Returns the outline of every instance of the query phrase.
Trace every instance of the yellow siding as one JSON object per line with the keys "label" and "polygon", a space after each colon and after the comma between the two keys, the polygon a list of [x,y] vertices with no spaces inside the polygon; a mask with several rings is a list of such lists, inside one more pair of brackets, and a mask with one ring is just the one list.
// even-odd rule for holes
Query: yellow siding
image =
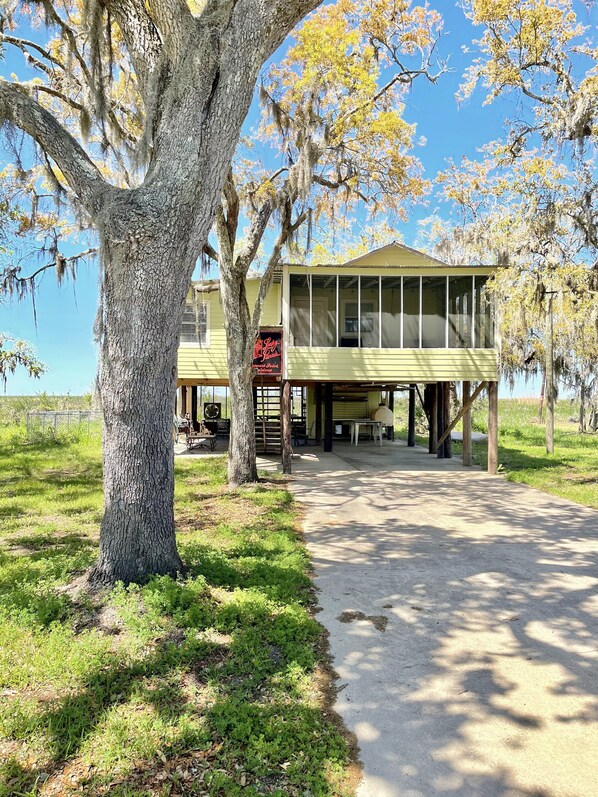
{"label": "yellow siding", "polygon": [[493,349],[364,349],[306,347],[289,347],[287,351],[288,378],[294,381],[309,381],[356,382],[377,381],[416,382],[458,380],[497,380],[497,352]]}
{"label": "yellow siding", "polygon": [[[226,381],[228,377],[226,349],[226,338],[224,326],[224,316],[218,290],[206,294],[205,300],[209,302],[209,345],[205,347],[189,344],[180,346],[178,352],[178,379],[189,381],[205,381],[209,384],[211,379],[215,382]],[[280,284],[275,283],[271,287],[264,303],[261,324],[265,326],[280,325]],[[246,282],[247,296],[250,308],[253,308],[259,285],[259,279],[251,279]]]}
{"label": "yellow siding", "polygon": [[361,267],[368,266],[385,266],[394,265],[403,267],[408,266],[423,267],[432,266],[437,268],[443,265],[440,261],[428,256],[424,253],[396,244],[391,244],[368,253],[349,262],[352,265]]}

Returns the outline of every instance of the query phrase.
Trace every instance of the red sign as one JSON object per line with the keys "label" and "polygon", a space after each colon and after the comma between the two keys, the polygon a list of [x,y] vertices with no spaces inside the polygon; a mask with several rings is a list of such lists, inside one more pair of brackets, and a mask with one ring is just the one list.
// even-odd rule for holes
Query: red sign
{"label": "red sign", "polygon": [[253,369],[258,375],[278,376],[282,376],[282,330],[279,328],[261,328],[254,345],[253,360]]}

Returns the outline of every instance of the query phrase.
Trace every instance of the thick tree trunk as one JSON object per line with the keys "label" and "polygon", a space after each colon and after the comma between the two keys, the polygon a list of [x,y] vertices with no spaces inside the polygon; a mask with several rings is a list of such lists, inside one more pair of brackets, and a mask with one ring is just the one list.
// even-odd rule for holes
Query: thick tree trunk
{"label": "thick tree trunk", "polygon": [[227,344],[227,354],[231,407],[231,424],[228,461],[228,481],[232,487],[257,481],[257,476],[252,368],[254,339],[250,313],[246,295],[244,275],[233,275],[221,267],[221,295],[224,309]]}
{"label": "thick tree trunk", "polygon": [[170,235],[162,227],[159,238],[152,235],[140,236],[133,246],[105,243],[102,254],[104,279],[100,309],[101,355],[100,380],[103,417],[104,514],[101,527],[99,558],[90,575],[90,584],[97,586],[116,582],[142,582],[154,574],[176,574],[184,569],[176,548],[173,504],[174,471],[173,409],[176,390],[176,360],[182,311],[187,285],[178,232]]}

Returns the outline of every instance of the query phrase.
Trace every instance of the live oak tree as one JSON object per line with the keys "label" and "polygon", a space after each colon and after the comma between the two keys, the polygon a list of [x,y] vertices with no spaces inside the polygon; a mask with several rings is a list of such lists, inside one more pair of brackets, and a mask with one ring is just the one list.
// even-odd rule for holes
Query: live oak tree
{"label": "live oak tree", "polygon": [[488,143],[477,160],[464,158],[460,164],[450,163],[438,178],[442,196],[451,206],[450,218],[430,218],[426,235],[435,241],[438,255],[453,262],[487,262],[510,266],[495,279],[493,289],[498,303],[501,338],[501,365],[505,376],[546,370],[550,305],[553,313],[556,376],[567,384],[575,386],[583,403],[590,398],[595,386],[595,360],[592,366],[598,332],[598,176],[593,155],[598,133],[598,78],[595,43],[587,38],[587,29],[578,21],[572,0],[463,0],[462,6],[473,24],[482,28],[482,36],[473,42],[478,54],[466,73],[458,98],[471,101],[479,83],[487,89],[486,104],[511,94],[516,101],[514,118],[505,121],[505,140]]}
{"label": "live oak tree", "polygon": [[568,142],[578,146],[597,136],[598,72],[596,68],[597,46],[575,12],[575,8],[589,10],[594,4],[593,0],[586,3],[575,3],[571,0],[461,0],[461,6],[473,25],[482,28],[482,36],[472,42],[478,54],[466,72],[458,96],[461,101],[470,98],[479,83],[489,90],[485,102],[490,103],[499,96],[511,94],[529,101],[526,107],[531,110],[512,122],[508,140],[514,153],[525,145],[531,135],[539,134],[545,141]]}
{"label": "live oak tree", "polygon": [[554,371],[556,382],[574,388],[582,404],[581,417],[588,418],[583,409],[595,400],[598,345],[598,297],[592,265],[595,255],[578,226],[569,217],[568,210],[577,204],[579,187],[566,165],[538,152],[523,153],[515,160],[503,158],[504,145],[494,144],[484,148],[481,161],[463,159],[459,166],[452,164],[438,177],[442,195],[451,205],[451,218],[432,217],[425,224],[425,239],[439,257],[451,263],[488,263],[503,266],[489,285],[496,303],[501,372],[511,383],[520,375],[546,374],[550,313],[553,319]]}
{"label": "live oak tree", "polygon": [[585,4],[575,3],[571,0],[462,0],[462,6],[471,22],[482,29],[482,36],[473,42],[478,54],[467,71],[457,97],[461,100],[470,99],[479,83],[489,90],[485,102],[489,103],[498,97],[513,95],[517,101],[515,118],[507,120],[506,146],[501,153],[502,163],[527,155],[530,149],[537,148],[541,155],[567,164],[572,176],[563,209],[556,205],[549,209],[553,219],[558,215],[576,227],[588,252],[593,253],[590,265],[598,273],[598,181],[594,148],[598,138],[598,48],[575,12],[575,7],[589,11],[594,5],[593,0]]}
{"label": "live oak tree", "polygon": [[[233,408],[228,473],[230,483],[236,485],[257,479],[252,396],[252,354],[264,299],[285,248],[292,247],[301,233],[308,240],[313,222],[332,225],[337,218],[348,215],[360,202],[372,218],[380,211],[403,215],[406,204],[420,198],[426,186],[418,159],[413,155],[415,127],[403,119],[403,97],[418,78],[435,82],[445,66],[433,60],[442,25],[438,12],[406,2],[342,0],[334,5],[322,7],[302,25],[283,60],[267,69],[259,91],[263,115],[252,146],[244,142],[226,179],[216,217],[217,251],[207,251],[218,260],[227,339],[229,381]],[[255,307],[249,308],[244,282],[267,235],[271,238]]]}
{"label": "live oak tree", "polygon": [[[152,574],[176,573],[183,568],[175,543],[173,507],[174,473],[172,423],[176,378],[176,356],[182,312],[191,274],[206,242],[260,68],[301,17],[318,5],[318,0],[211,0],[187,5],[183,0],[88,0],[84,3],[45,0],[32,6],[8,5],[4,8],[2,42],[25,52],[38,77],[33,81],[0,80],[0,116],[9,126],[20,129],[34,140],[53,180],[70,195],[97,232],[100,243],[101,302],[96,325],[100,343],[100,387],[104,420],[104,515],[101,528],[99,559],[90,576],[91,584],[138,581]],[[52,40],[45,48],[38,34],[31,36],[25,13],[36,13],[39,7]],[[120,89],[137,92],[138,116],[122,113],[119,103]],[[103,165],[110,154],[110,171]]]}

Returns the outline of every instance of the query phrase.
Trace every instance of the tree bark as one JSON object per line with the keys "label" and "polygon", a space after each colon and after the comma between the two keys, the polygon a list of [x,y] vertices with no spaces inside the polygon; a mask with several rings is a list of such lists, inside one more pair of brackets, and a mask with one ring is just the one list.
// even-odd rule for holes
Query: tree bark
{"label": "tree bark", "polygon": [[281,409],[280,413],[281,419],[281,457],[283,474],[290,474],[292,471],[292,454],[291,431],[291,385],[289,381],[285,380],[282,385],[281,398]]}
{"label": "tree bark", "polygon": [[[20,87],[0,81],[0,118],[30,135],[60,168],[78,202],[89,215],[101,238],[101,306],[97,317],[101,352],[100,385],[103,407],[105,512],[101,528],[99,558],[89,577],[92,585],[145,580],[153,574],[175,574],[183,569],[176,549],[174,519],[174,447],[172,427],[178,345],[183,306],[193,268],[208,239],[219,198],[250,103],[259,69],[295,24],[321,0],[240,0],[230,3],[209,2],[195,18],[184,3],[115,0],[106,4],[119,24],[150,118],[150,160],[142,185],[132,190],[119,189],[107,182],[85,150],[58,120]],[[226,284],[224,292],[233,412],[229,481],[233,484],[257,479],[249,347],[253,344],[243,278]],[[151,77],[159,65],[162,81]]]}
{"label": "tree bark", "polygon": [[[169,232],[163,227],[160,234],[139,235],[135,247],[105,242],[102,254],[103,283],[99,323],[103,326],[101,337],[100,374],[103,420],[104,512],[101,526],[99,559],[89,575],[92,586],[108,585],[117,581],[142,582],[153,574],[177,574],[184,569],[176,548],[173,499],[174,485],[174,443],[172,431],[173,408],[176,391],[176,358],[187,280],[180,274],[178,280],[172,277],[175,264],[180,267],[179,230]],[[140,278],[144,272],[154,275],[152,280]]]}
{"label": "tree bark", "polygon": [[227,342],[227,358],[231,405],[231,422],[228,461],[228,481],[232,487],[254,482],[258,479],[256,459],[255,429],[252,372],[251,368],[253,359],[254,333],[246,293],[244,275],[231,274],[228,269],[221,269],[221,295],[225,317],[225,326]]}

